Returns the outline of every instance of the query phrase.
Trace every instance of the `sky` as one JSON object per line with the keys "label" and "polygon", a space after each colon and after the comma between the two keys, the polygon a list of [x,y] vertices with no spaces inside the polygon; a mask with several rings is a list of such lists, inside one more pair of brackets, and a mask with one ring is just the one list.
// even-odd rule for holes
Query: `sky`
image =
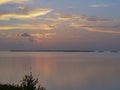
{"label": "sky", "polygon": [[75,50],[84,49],[107,50],[120,50],[120,11],[119,13],[120,7],[120,0],[0,0],[0,50],[12,50],[16,49],[31,50],[41,50],[66,49],[77,49]]}

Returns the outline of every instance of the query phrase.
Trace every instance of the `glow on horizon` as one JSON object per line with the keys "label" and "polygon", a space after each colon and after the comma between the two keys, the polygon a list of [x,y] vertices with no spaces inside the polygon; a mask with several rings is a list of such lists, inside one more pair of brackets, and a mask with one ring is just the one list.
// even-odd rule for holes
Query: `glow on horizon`
{"label": "glow on horizon", "polygon": [[1,45],[0,50],[12,49],[13,47],[16,49],[23,48],[24,50],[27,46],[30,50],[31,48],[42,49],[57,49],[55,48],[64,49],[80,49],[85,48],[92,49],[90,48],[101,49],[120,49],[119,44],[120,46],[119,38],[120,40],[120,13],[116,11],[120,8],[120,4],[119,6],[120,1],[115,0],[115,1],[86,0],[86,1],[79,0],[73,1],[72,0],[66,1],[62,0],[60,1],[56,0],[49,3],[51,1],[45,0],[47,1],[41,0],[1,0],[0,3],[0,41]]}

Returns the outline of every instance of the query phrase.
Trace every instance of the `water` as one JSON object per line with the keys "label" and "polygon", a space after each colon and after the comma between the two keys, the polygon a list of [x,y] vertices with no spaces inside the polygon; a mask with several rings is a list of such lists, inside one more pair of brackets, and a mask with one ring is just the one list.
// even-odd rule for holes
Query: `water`
{"label": "water", "polygon": [[0,52],[0,83],[15,83],[19,84],[21,82],[20,81],[25,74],[29,74],[29,72],[32,72],[34,76],[34,77],[38,77],[41,84],[47,88],[47,90],[120,90],[120,53],[111,53],[107,52],[103,53],[94,53],[66,52]]}

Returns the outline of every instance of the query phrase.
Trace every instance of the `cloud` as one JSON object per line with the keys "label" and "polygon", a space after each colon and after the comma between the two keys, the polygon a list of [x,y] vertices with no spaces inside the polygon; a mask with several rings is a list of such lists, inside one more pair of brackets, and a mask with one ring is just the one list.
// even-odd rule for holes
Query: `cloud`
{"label": "cloud", "polygon": [[[81,15],[77,15],[67,14],[55,13],[56,17],[56,21],[73,21],[71,20],[75,21],[73,20],[84,22],[89,22],[87,21],[91,22],[89,21],[94,22],[96,21],[97,22],[103,22],[114,21],[112,19],[104,18],[93,16],[87,16],[83,15],[85,16]],[[55,19],[54,18],[54,20],[55,20]]]}
{"label": "cloud", "polygon": [[90,7],[95,8],[103,8],[111,6],[107,4],[92,4],[94,5],[90,5]]}
{"label": "cloud", "polygon": [[[13,35],[5,33],[0,33],[0,38],[11,38]],[[15,36],[15,35],[14,34],[14,36]]]}
{"label": "cloud", "polygon": [[91,25],[86,25],[75,23],[71,23],[70,26],[71,26],[78,29],[83,29],[89,31],[100,32],[109,33],[120,34],[120,25],[107,26],[103,25],[104,26],[99,25],[89,26]]}
{"label": "cloud", "polygon": [[32,38],[28,38],[28,41],[33,42],[31,43],[36,42],[36,40]]}
{"label": "cloud", "polygon": [[23,7],[19,7],[20,11],[19,9],[19,13],[17,10],[17,12],[13,11],[15,12],[11,11],[13,12],[7,11],[1,11],[0,16],[0,20],[9,20],[13,18],[14,19],[29,19],[36,18],[36,17],[45,15],[51,12],[53,10],[51,9],[46,8],[42,8],[28,9],[27,7],[27,9]]}
{"label": "cloud", "polygon": [[23,37],[31,37],[31,35],[27,33],[24,33],[20,35]]}
{"label": "cloud", "polygon": [[38,34],[31,34],[31,36],[39,38],[53,38],[51,37],[57,34],[55,33],[48,33],[42,34],[36,33]]}
{"label": "cloud", "polygon": [[18,34],[17,36],[22,37],[23,40],[23,38],[28,40],[28,41],[33,43],[34,42],[37,40],[30,34],[28,33],[20,33],[22,34]]}
{"label": "cloud", "polygon": [[0,4],[1,4],[12,3],[10,2],[15,3],[22,3],[27,1],[29,0],[0,0]]}
{"label": "cloud", "polygon": [[31,34],[27,33],[21,33],[23,34],[19,34],[17,35],[26,39],[31,42],[39,42],[37,43],[41,42],[41,39],[49,39],[56,35],[56,33],[35,33]]}
{"label": "cloud", "polygon": [[27,38],[29,37],[38,38],[50,38],[52,36],[56,35],[56,33],[30,33],[32,34],[27,33],[23,33],[18,35],[19,36]]}
{"label": "cloud", "polygon": [[8,25],[2,26],[1,24],[0,29],[1,30],[52,30],[56,27],[52,25],[54,24],[15,24],[17,25],[13,25],[7,26]]}
{"label": "cloud", "polygon": [[56,20],[59,21],[67,21],[75,19],[78,19],[82,16],[78,15],[75,15],[67,14],[55,13],[56,17]]}
{"label": "cloud", "polygon": [[113,24],[113,20],[114,22],[115,20],[107,18],[92,16],[87,16],[83,15],[85,16],[79,15],[72,15],[68,14],[68,15],[58,13],[54,14],[56,15],[56,22],[57,20],[60,21],[70,21],[65,23],[67,26],[68,24],[69,29],[70,28],[69,26],[73,27],[78,29],[91,31],[98,32],[113,33],[120,33],[119,28],[120,30],[120,25],[115,25],[115,21]]}
{"label": "cloud", "polygon": [[25,10],[25,7],[21,6],[19,6],[18,9],[21,10]]}
{"label": "cloud", "polygon": [[108,21],[112,21],[114,20],[105,18],[93,17],[84,17],[83,20],[88,21],[95,21],[99,22]]}

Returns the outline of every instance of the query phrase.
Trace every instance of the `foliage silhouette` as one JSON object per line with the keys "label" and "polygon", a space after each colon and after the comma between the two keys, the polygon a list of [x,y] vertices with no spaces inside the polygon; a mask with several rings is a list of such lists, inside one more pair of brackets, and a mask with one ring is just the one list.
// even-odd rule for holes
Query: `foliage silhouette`
{"label": "foliage silhouette", "polygon": [[37,88],[38,81],[39,83],[38,78],[35,79],[32,74],[31,72],[30,75],[26,75],[24,76],[22,81],[20,82],[22,82],[21,85],[22,89],[25,90],[47,90],[43,87],[40,86],[42,85],[38,85],[38,86]]}
{"label": "foliage silhouette", "polygon": [[38,78],[34,78],[31,72],[30,75],[25,75],[23,78],[23,80],[21,80],[21,84],[20,85],[16,85],[4,84],[0,84],[0,90],[46,90],[46,88],[45,88],[40,85],[38,85],[39,81],[38,82]]}
{"label": "foliage silhouette", "polygon": [[24,90],[22,88],[17,85],[4,84],[0,84],[0,90]]}

